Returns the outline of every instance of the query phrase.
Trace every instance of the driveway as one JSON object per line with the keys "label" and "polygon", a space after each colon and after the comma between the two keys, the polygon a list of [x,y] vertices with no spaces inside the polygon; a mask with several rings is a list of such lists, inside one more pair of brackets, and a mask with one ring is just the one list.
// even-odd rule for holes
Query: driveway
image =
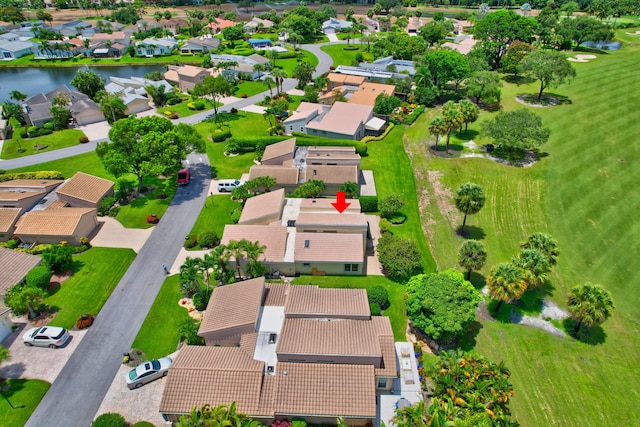
{"label": "driveway", "polygon": [[[166,376],[145,385],[138,389],[130,390],[126,385],[125,376],[132,367],[125,365],[121,365],[116,374],[112,383],[105,396],[103,401],[95,415],[97,417],[104,413],[114,412],[123,415],[127,422],[132,424],[141,421],[145,421],[153,423],[157,427],[162,427],[168,424],[163,419],[159,412],[160,403],[166,382]],[[175,360],[177,352],[167,356]]]}
{"label": "driveway", "polygon": [[70,331],[72,338],[64,347],[56,349],[37,347],[28,347],[23,344],[22,335],[33,326],[20,318],[14,318],[13,322],[18,328],[9,335],[1,344],[10,350],[11,359],[2,363],[0,370],[0,377],[38,379],[53,383],[74,351],[80,343],[88,330],[76,331]]}
{"label": "driveway", "polygon": [[99,226],[90,240],[91,245],[95,246],[115,248],[128,248],[133,249],[138,254],[153,231],[154,227],[147,229],[136,229],[126,228],[119,222],[115,219],[110,217],[98,217]]}
{"label": "driveway", "polygon": [[79,130],[83,131],[90,141],[94,141],[106,139],[108,137],[108,133],[111,127],[106,120],[100,122],[81,126],[77,126]]}

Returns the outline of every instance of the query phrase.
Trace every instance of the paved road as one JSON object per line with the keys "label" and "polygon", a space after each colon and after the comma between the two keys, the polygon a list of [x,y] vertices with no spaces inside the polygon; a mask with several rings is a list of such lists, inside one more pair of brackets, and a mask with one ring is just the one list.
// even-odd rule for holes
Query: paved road
{"label": "paved road", "polygon": [[97,318],[27,423],[27,427],[54,427],[89,426],[120,366],[123,353],[130,348],[165,278],[162,269],[163,264],[172,265],[184,241],[184,236],[188,234],[204,204],[209,186],[210,170],[207,155],[190,155],[192,178],[188,186],[180,187],[162,219],[104,306]]}

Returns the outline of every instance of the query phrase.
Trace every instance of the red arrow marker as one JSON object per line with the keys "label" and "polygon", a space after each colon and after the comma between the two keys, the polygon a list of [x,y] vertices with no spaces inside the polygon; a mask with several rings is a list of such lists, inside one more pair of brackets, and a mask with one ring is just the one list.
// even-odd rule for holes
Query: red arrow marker
{"label": "red arrow marker", "polygon": [[331,203],[338,212],[341,213],[345,210],[350,206],[350,203],[346,203],[346,197],[345,192],[337,192],[336,195],[336,201],[335,203]]}

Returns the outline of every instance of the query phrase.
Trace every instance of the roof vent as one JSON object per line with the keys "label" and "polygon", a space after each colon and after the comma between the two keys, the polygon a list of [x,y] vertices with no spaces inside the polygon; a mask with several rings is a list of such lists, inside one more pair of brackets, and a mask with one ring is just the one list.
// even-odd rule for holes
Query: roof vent
{"label": "roof vent", "polygon": [[305,240],[304,242],[304,246],[305,248],[309,248],[310,244],[310,241],[309,240]]}
{"label": "roof vent", "polygon": [[283,371],[283,375],[286,375],[284,376],[288,375],[288,372],[287,371]]}

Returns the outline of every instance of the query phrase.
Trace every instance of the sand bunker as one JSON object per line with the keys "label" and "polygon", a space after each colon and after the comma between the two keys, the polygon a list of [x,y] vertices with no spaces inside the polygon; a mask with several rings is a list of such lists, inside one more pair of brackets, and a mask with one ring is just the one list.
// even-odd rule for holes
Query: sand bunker
{"label": "sand bunker", "polygon": [[593,59],[596,59],[597,57],[596,55],[584,54],[577,54],[573,57],[567,58],[569,61],[576,62],[581,62],[583,63],[588,62]]}

